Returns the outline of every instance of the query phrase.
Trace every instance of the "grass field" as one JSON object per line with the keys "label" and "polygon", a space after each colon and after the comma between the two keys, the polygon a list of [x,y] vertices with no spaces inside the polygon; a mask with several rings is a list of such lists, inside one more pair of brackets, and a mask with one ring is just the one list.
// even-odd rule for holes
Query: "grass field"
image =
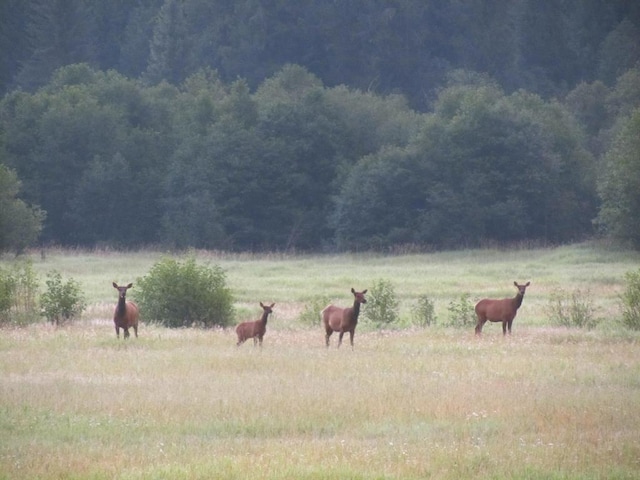
{"label": "grass field", "polygon": [[[286,257],[195,253],[199,261],[222,265],[236,300],[239,321],[259,317],[258,301],[276,302],[261,351],[248,343],[237,349],[233,330],[170,330],[142,323],[139,339],[117,340],[110,320],[117,296],[110,282],[137,282],[165,254],[154,252],[135,253],[48,251],[44,259],[34,254],[33,265],[40,276],[53,269],[80,282],[90,305],[83,319],[57,328],[44,324],[0,330],[0,478],[143,479],[278,479],[419,479],[504,478],[559,479],[639,478],[640,472],[640,335],[624,330],[619,323],[624,272],[640,269],[640,255],[585,244],[551,249],[491,250],[396,256],[359,255]],[[486,296],[514,296],[513,280],[532,282],[514,324],[512,337],[503,338],[499,325],[487,324],[480,340],[471,329],[437,328],[377,331],[363,323],[356,332],[355,348],[325,349],[321,326],[305,326],[296,319],[307,302],[322,294],[345,306],[350,302],[350,288],[365,289],[378,278],[394,284],[404,319],[419,296],[427,293],[434,301],[438,318],[447,315],[447,303],[466,292],[473,301]],[[595,330],[564,329],[551,325],[544,309],[556,289],[588,291],[601,322]]]}

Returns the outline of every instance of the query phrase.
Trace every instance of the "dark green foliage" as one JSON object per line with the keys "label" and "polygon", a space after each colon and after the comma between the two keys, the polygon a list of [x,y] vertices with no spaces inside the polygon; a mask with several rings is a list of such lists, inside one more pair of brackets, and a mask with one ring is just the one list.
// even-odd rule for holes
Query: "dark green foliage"
{"label": "dark green foliage", "polygon": [[383,279],[379,279],[373,283],[372,287],[368,290],[367,299],[367,303],[364,305],[363,312],[364,317],[378,328],[382,328],[396,323],[398,319],[398,301],[392,283]]}
{"label": "dark green foliage", "polygon": [[621,242],[640,248],[640,223],[637,216],[640,211],[640,149],[640,108],[637,108],[629,117],[622,121],[612,147],[606,155],[606,168],[599,185],[599,189],[602,199],[602,205],[598,218],[599,224],[605,232]]}
{"label": "dark green foliage", "polygon": [[423,327],[425,327],[436,324],[436,319],[434,303],[428,295],[424,294],[419,297],[417,302],[412,309],[412,317],[414,324]]}
{"label": "dark green foliage", "polygon": [[628,328],[634,330],[640,330],[640,270],[627,272],[625,275],[626,286],[621,298],[623,306],[623,324]]}
{"label": "dark green foliage", "polygon": [[580,133],[567,112],[559,105],[545,103],[540,97],[520,92],[508,96],[487,80],[471,78],[471,84],[456,85],[442,91],[437,101],[435,113],[427,118],[420,134],[406,148],[385,148],[363,159],[350,171],[337,200],[334,221],[339,247],[349,249],[384,249],[400,244],[426,244],[444,248],[481,245],[487,241],[510,242],[533,240],[544,242],[564,242],[591,232],[591,218],[595,215],[594,160],[582,145]]}
{"label": "dark green foliage", "polygon": [[47,211],[40,241],[64,245],[134,247],[149,245],[246,250],[392,249],[407,243],[423,248],[447,248],[527,241],[556,244],[590,236],[598,205],[596,178],[599,174],[604,208],[598,222],[615,237],[630,236],[620,225],[614,190],[620,186],[604,173],[617,170],[617,136],[622,122],[640,103],[634,65],[640,60],[640,6],[629,1],[583,2],[571,9],[562,2],[507,1],[454,2],[286,1],[279,2],[203,0],[5,1],[0,6],[0,101],[0,163],[12,168],[23,183],[20,200]]}
{"label": "dark green foliage", "polygon": [[195,326],[208,328],[216,326],[223,327],[233,324],[233,302],[232,295],[226,284],[226,275],[220,266],[199,266],[193,257],[181,262],[171,259],[165,259],[155,264],[147,275],[137,280],[136,297],[143,319],[150,322],[155,322],[170,328],[189,327]]}
{"label": "dark green foliage", "polygon": [[47,289],[42,295],[40,301],[42,315],[53,324],[57,325],[75,318],[79,317],[85,309],[86,303],[79,284],[72,277],[63,283],[61,274],[56,271],[48,272],[46,283]]}
{"label": "dark green foliage", "polygon": [[10,269],[0,269],[0,324],[5,323],[10,323],[18,325],[33,323],[39,320],[39,313],[37,307],[38,281],[30,261],[18,262]]}
{"label": "dark green foliage", "polygon": [[590,329],[595,327],[597,323],[593,302],[589,290],[585,291],[578,289],[569,293],[559,288],[551,294],[547,309],[547,313],[552,323],[560,326],[569,327],[586,328]]}
{"label": "dark green foliage", "polygon": [[46,216],[44,212],[37,207],[29,206],[17,196],[21,187],[21,183],[14,171],[0,164],[0,252],[7,251],[14,251],[19,254],[26,248],[34,244],[38,238],[42,229],[43,222]]}
{"label": "dark green foliage", "polygon": [[450,302],[447,308],[449,315],[448,319],[443,326],[465,327],[476,324],[476,319],[474,305],[471,301],[469,293],[464,293],[457,299],[455,299]]}

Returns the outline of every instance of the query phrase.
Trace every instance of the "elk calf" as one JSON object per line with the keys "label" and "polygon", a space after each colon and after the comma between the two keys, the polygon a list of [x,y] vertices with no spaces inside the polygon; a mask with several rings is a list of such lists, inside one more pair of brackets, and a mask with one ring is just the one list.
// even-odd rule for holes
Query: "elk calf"
{"label": "elk calf", "polygon": [[475,311],[478,319],[475,329],[476,335],[480,335],[483,327],[487,320],[491,322],[502,322],[503,335],[506,335],[508,328],[508,333],[511,334],[512,323],[516,315],[517,311],[521,305],[527,288],[531,282],[521,285],[514,281],[514,284],[519,291],[514,298],[507,298],[498,300],[494,299],[484,299],[478,302],[475,307]]}
{"label": "elk calf", "polygon": [[133,302],[126,300],[126,291],[134,285],[130,283],[126,286],[119,286],[113,281],[113,287],[117,289],[119,296],[117,305],[114,314],[114,323],[117,336],[119,339],[119,329],[122,328],[124,332],[123,336],[126,340],[129,336],[129,328],[133,327],[136,338],[138,337],[138,324],[139,310],[137,305]]}
{"label": "elk calf", "polygon": [[329,347],[330,337],[334,331],[339,332],[338,348],[340,347],[344,333],[349,331],[350,337],[350,343],[353,350],[354,344],[354,335],[357,324],[360,311],[360,305],[366,303],[365,295],[367,291],[366,289],[361,292],[357,292],[351,287],[351,291],[354,296],[354,303],[352,307],[344,308],[338,307],[333,305],[329,305],[322,310],[321,314],[326,334],[325,338],[327,347]]}
{"label": "elk calf", "polygon": [[254,348],[259,341],[260,348],[262,346],[263,338],[266,332],[266,328],[268,317],[273,311],[274,303],[269,306],[265,305],[260,301],[260,306],[262,307],[263,311],[262,317],[256,321],[245,322],[241,323],[236,327],[236,331],[238,338],[237,346],[241,345],[241,344],[252,337],[254,341]]}

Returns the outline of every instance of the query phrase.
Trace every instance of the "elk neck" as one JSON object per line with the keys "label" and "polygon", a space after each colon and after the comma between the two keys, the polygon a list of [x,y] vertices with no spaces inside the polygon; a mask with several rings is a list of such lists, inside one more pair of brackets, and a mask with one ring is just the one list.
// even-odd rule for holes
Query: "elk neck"
{"label": "elk neck", "polygon": [[353,319],[355,322],[358,318],[360,311],[360,302],[356,301],[354,301],[353,310]]}
{"label": "elk neck", "polygon": [[518,292],[516,296],[513,300],[513,304],[514,304],[516,311],[521,306],[523,299],[524,295],[522,293]]}
{"label": "elk neck", "polygon": [[124,315],[126,310],[126,301],[125,297],[120,296],[118,302],[117,306],[117,310],[116,310],[118,315]]}
{"label": "elk neck", "polygon": [[261,322],[265,325],[267,324],[268,316],[270,312],[264,311],[261,318]]}

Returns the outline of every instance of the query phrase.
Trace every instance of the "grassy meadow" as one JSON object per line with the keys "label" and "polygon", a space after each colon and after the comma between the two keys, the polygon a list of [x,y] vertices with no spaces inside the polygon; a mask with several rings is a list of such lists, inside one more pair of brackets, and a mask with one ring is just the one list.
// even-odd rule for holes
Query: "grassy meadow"
{"label": "grassy meadow", "polygon": [[[117,341],[111,319],[117,296],[110,282],[134,282],[130,295],[135,300],[135,281],[168,253],[146,251],[131,253],[52,250],[33,253],[33,267],[42,278],[53,269],[80,282],[89,305],[82,319],[56,328],[45,323],[0,330],[0,479],[212,479],[419,479],[502,478],[561,479],[637,478],[640,474],[640,335],[620,327],[621,306],[618,297],[624,287],[624,272],[640,269],[640,254],[582,244],[548,249],[483,250],[388,256],[367,254],[314,256],[246,255],[194,252],[199,262],[222,265],[235,298],[238,321],[259,318],[259,302],[276,302],[261,351],[248,342],[237,349],[233,330],[172,330],[142,323],[138,338]],[[399,301],[401,322],[408,325],[412,306],[425,293],[434,301],[438,320],[448,315],[447,305],[467,292],[473,302],[481,298],[515,296],[514,280],[531,283],[508,338],[503,338],[500,325],[487,323],[481,339],[470,328],[412,327],[378,331],[363,322],[357,327],[354,351],[349,346],[325,348],[322,327],[302,324],[297,318],[309,302],[324,296],[345,307],[351,302],[350,287],[362,290],[381,278],[393,283]],[[586,292],[601,323],[591,331],[552,326],[546,311],[551,296],[559,290]],[[12,259],[3,257],[0,266],[10,266]]]}

